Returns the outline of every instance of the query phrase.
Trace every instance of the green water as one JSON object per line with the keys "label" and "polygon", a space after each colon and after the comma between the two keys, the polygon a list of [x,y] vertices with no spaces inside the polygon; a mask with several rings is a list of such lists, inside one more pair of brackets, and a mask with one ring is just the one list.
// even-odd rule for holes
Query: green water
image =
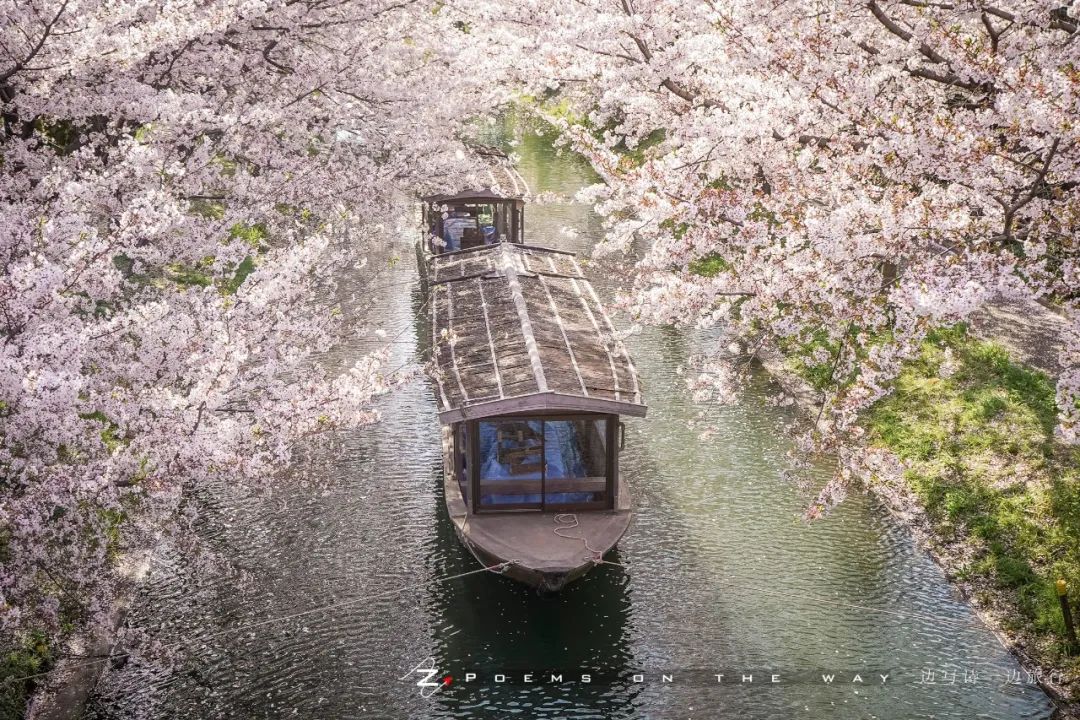
{"label": "green water", "polygon": [[[825,521],[807,525],[798,519],[806,498],[780,476],[787,464],[789,410],[767,405],[768,379],[757,377],[740,405],[715,411],[719,432],[704,441],[686,425],[698,412],[675,368],[713,343],[709,336],[653,327],[628,341],[644,380],[649,416],[629,421],[622,469],[632,484],[636,518],[614,559],[626,567],[601,567],[557,596],[541,596],[502,577],[482,573],[444,582],[477,566],[455,537],[442,503],[438,429],[431,389],[421,380],[382,400],[383,423],[347,437],[340,455],[324,459],[327,484],[316,491],[282,485],[268,495],[224,486],[206,492],[200,534],[239,570],[196,580],[189,558],[175,548],[163,547],[132,611],[131,627],[181,649],[171,665],[139,660],[106,675],[91,706],[92,718],[888,718],[1047,718],[1052,709],[1044,695],[1016,674],[1020,669],[946,583],[942,574],[870,500],[857,494]],[[393,346],[395,364],[415,359],[419,297],[409,247],[396,250],[403,259],[378,282],[387,287],[376,322],[402,336]],[[526,224],[529,242],[587,252],[602,233],[601,221],[583,205],[568,203],[529,207]],[[578,158],[556,156],[546,138],[523,132],[515,148],[532,189],[570,195],[593,178]],[[424,698],[414,668],[429,665],[452,682]],[[600,291],[611,295],[625,274],[617,265],[594,266]],[[371,343],[352,338],[335,355],[346,362]],[[240,631],[236,628],[329,605],[336,607]],[[364,278],[349,278],[342,293],[363,292]]]}

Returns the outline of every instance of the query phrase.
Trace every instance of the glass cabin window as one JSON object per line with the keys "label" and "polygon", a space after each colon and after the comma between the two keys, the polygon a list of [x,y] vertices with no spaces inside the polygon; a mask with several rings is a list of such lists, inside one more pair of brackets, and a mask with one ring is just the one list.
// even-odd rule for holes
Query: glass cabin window
{"label": "glass cabin window", "polygon": [[612,474],[609,467],[609,417],[586,417],[543,419],[508,419],[480,421],[473,427],[478,427],[478,509],[556,509],[560,507],[610,507]]}
{"label": "glass cabin window", "polygon": [[536,420],[501,420],[479,422],[479,505],[486,507],[506,509],[540,507],[542,499],[543,445],[543,422]]}
{"label": "glass cabin window", "polygon": [[605,503],[607,495],[607,419],[580,418],[544,421],[545,458],[546,462],[544,480],[545,505],[569,505]]}

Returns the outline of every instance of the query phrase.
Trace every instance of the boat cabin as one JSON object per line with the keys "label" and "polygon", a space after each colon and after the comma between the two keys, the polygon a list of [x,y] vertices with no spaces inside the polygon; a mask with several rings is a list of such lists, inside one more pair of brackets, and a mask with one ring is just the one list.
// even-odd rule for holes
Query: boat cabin
{"label": "boat cabin", "polygon": [[473,151],[486,162],[482,186],[456,193],[431,195],[423,198],[422,224],[426,240],[424,244],[426,252],[433,255],[505,242],[522,244],[524,236],[524,211],[525,199],[529,193],[528,185],[506,155],[496,148],[480,147]]}
{"label": "boat cabin", "polygon": [[461,503],[460,511],[473,515],[504,512],[613,510],[626,506],[625,491],[620,491],[619,452],[623,444],[622,415],[645,416],[637,373],[597,295],[573,254],[533,246],[503,243],[439,254],[431,259],[428,277],[434,340],[433,372],[447,455],[447,470]]}

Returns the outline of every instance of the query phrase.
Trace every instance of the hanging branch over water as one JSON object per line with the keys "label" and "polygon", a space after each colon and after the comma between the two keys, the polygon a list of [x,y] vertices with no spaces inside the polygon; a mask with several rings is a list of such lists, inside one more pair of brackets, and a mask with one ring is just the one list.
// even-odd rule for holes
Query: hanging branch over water
{"label": "hanging branch over water", "polygon": [[[1069,314],[1071,330],[1058,381],[1059,437],[1080,440],[1080,125],[1080,44],[1075,6],[1020,0],[1001,7],[969,2],[762,3],[708,0],[704,3],[631,0],[505,3],[496,0],[470,9],[476,28],[491,27],[489,43],[529,50],[513,71],[534,97],[556,97],[564,103],[548,116],[597,170],[605,183],[584,194],[608,220],[607,250],[646,247],[633,278],[631,307],[642,322],[719,326],[746,340],[761,336],[828,378],[818,430],[806,447],[835,448],[859,433],[858,414],[888,392],[901,364],[916,353],[930,329],[964,320],[997,296],[1055,301]],[[562,86],[553,77],[574,77],[574,84]]]}
{"label": "hanging branch over water", "polygon": [[482,79],[463,74],[445,82],[455,53],[444,39],[463,35],[450,17],[414,1],[256,3],[216,0],[196,6],[130,1],[33,0],[0,7],[0,156],[0,556],[0,626],[5,647],[15,645],[32,629],[56,638],[65,624],[104,621],[119,578],[116,558],[130,548],[151,547],[162,532],[188,533],[189,518],[178,519],[184,493],[218,477],[233,483],[264,483],[290,462],[294,448],[375,420],[372,398],[397,383],[402,374],[384,366],[387,349],[376,347],[340,374],[325,371],[317,358],[351,332],[336,280],[343,269],[363,267],[366,255],[389,237],[400,193],[469,175],[457,135],[479,101],[495,107],[501,96]]}

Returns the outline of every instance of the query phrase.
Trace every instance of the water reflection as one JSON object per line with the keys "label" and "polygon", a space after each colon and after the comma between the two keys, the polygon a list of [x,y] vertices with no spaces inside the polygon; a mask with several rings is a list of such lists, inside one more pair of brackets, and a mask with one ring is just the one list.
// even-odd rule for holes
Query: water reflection
{"label": "water reflection", "polygon": [[[594,573],[556,595],[542,595],[504,578],[481,577],[466,587],[439,594],[443,631],[435,640],[435,656],[441,673],[457,679],[437,697],[440,717],[467,717],[479,709],[504,712],[512,708],[528,709],[528,717],[620,717],[633,703],[635,692],[613,675],[634,663],[625,635],[630,606],[625,575],[618,571]],[[591,676],[591,682],[581,682],[582,674]],[[562,678],[552,683],[552,675]]]}
{"label": "water reflection", "polygon": [[[765,404],[769,380],[756,377],[742,405],[716,410],[718,434],[704,440],[686,427],[697,412],[676,369],[713,340],[703,335],[654,327],[629,340],[646,385],[649,418],[627,422],[627,450],[621,465],[631,480],[636,516],[616,558],[624,567],[601,567],[557,596],[544,596],[487,572],[444,581],[478,566],[457,540],[443,506],[439,434],[430,388],[419,381],[380,401],[383,423],[345,438],[337,454],[316,460],[327,481],[316,488],[281,482],[270,495],[221,485],[200,496],[200,536],[239,569],[195,582],[191,557],[165,547],[141,591],[129,623],[178,651],[173,668],[135,661],[106,675],[89,715],[93,718],[635,718],[1045,718],[1051,714],[1046,697],[1032,688],[1004,682],[1019,668],[948,586],[941,573],[868,497],[854,496],[826,521],[806,525],[797,519],[805,499],[780,476],[788,446],[783,430],[791,412]],[[392,338],[393,366],[423,358],[426,322],[409,247],[398,247],[370,263],[379,269],[380,307],[329,361],[345,364],[373,345],[370,329],[379,326]],[[600,220],[579,203],[530,207],[526,226],[530,240],[585,252],[603,233]],[[569,195],[594,178],[580,160],[556,156],[543,136],[519,134],[522,170],[534,189]],[[422,698],[413,669],[430,659],[435,678],[455,678],[431,698]],[[625,274],[607,261],[593,265],[600,289],[610,296]],[[342,297],[364,296],[365,276],[345,278]],[[564,683],[550,683],[549,671],[563,672]]]}

